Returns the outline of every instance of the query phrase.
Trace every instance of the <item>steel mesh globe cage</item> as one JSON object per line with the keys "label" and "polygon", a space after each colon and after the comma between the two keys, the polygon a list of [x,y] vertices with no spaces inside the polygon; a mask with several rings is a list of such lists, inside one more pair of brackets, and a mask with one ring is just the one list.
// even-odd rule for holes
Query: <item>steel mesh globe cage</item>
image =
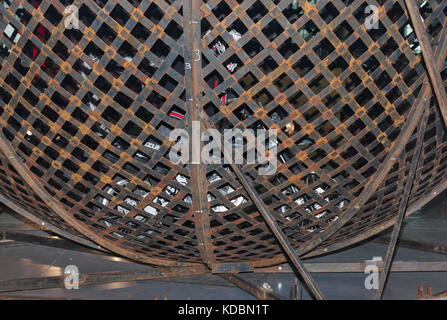
{"label": "steel mesh globe cage", "polygon": [[[299,1],[293,0],[173,1],[110,1],[100,0],[72,1],[2,0],[0,52],[1,189],[1,202],[66,237],[153,265],[172,266],[207,265],[214,269],[227,264],[256,268],[285,262],[287,257],[263,213],[267,212],[297,255],[307,257],[339,249],[369,237],[394,224],[408,179],[409,167],[421,136],[421,152],[407,211],[411,213],[445,188],[446,148],[442,109],[431,88],[421,49],[422,45],[403,1]],[[258,175],[259,164],[176,165],[167,157],[173,144],[170,134],[176,128],[192,131],[192,121],[200,121],[202,129],[215,128],[220,132],[232,128],[277,131],[278,168],[273,175]],[[447,5],[441,1],[420,1],[418,8],[445,88],[445,29]],[[371,29],[365,25],[375,7],[378,19]],[[67,18],[77,12],[79,27],[66,25]],[[418,129],[425,108],[429,109],[426,124]]]}

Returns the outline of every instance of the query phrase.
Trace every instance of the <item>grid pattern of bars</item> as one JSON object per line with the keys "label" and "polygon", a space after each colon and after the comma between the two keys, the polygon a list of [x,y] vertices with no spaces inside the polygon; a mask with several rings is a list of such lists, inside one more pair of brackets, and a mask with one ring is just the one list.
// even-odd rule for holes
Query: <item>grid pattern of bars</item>
{"label": "grid pattern of bars", "polygon": [[[3,0],[0,9],[0,114],[1,134],[10,144],[44,190],[63,206],[66,213],[104,240],[141,256],[169,261],[201,262],[191,204],[190,175],[188,166],[173,165],[167,157],[173,141],[168,138],[171,130],[186,127],[187,107],[184,50],[183,30],[189,22],[183,18],[183,0],[142,0],[57,0]],[[302,0],[212,0],[202,2],[202,13],[203,109],[212,124],[221,132],[228,128],[251,129],[278,129],[278,169],[273,176],[258,176],[259,164],[241,166],[295,248],[303,248],[342,216],[348,206],[356,201],[398,138],[410,109],[415,105],[425,74],[418,44],[402,1]],[[206,165],[212,246],[217,262],[267,260],[282,255],[281,251],[258,211],[228,165]],[[405,152],[375,194],[353,219],[317,248],[336,246],[390,220],[396,214],[415,142],[414,135],[408,143]],[[424,140],[424,148],[410,203],[415,204],[444,179],[447,157],[444,126],[432,100],[431,113]],[[79,236],[76,225],[70,226],[29,188],[5,157],[1,157],[0,180],[2,194],[41,219]],[[434,44],[438,42],[447,20],[447,2],[435,0],[425,2],[420,11]],[[79,7],[79,30],[64,28],[64,10],[69,4]],[[364,25],[368,3],[381,9],[378,29],[367,30]],[[447,71],[444,67],[442,75],[446,81]]]}

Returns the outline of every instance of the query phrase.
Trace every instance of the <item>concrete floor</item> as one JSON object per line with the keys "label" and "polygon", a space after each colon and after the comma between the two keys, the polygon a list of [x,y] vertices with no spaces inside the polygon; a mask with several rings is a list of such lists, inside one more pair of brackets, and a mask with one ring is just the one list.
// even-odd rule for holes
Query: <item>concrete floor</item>
{"label": "concrete floor", "polygon": [[[12,293],[7,295],[15,295],[83,299],[153,299],[155,293],[160,299],[165,293],[168,299],[218,299],[227,300],[254,299],[254,297],[214,275],[204,275],[185,278],[156,281],[146,281],[119,283],[82,287],[78,290],[54,289]],[[120,258],[104,255],[16,242],[0,242],[0,280],[63,275],[64,269],[67,265],[76,265],[81,273],[94,273],[107,271],[141,269],[145,267]],[[402,238],[430,243],[447,243],[447,191],[405,221]],[[420,272],[416,273],[392,273],[389,278],[387,287],[384,294],[384,299],[416,299],[418,284],[431,285],[434,293],[447,291],[447,274],[438,272]],[[374,292],[364,288],[365,273],[338,273],[336,274],[313,274],[313,275],[327,299],[373,299]],[[375,255],[385,257],[386,245],[371,241],[346,250],[325,256],[306,260],[308,262],[359,262],[372,259]],[[279,294],[289,298],[290,285],[295,277],[291,274],[245,274],[240,277],[261,287],[266,282]],[[37,227],[21,218],[9,210],[4,209],[0,211],[0,230],[26,230],[32,233],[43,234]],[[447,261],[447,255],[443,255],[398,247],[395,260],[406,261]],[[303,291],[303,299],[310,299],[309,295]]]}

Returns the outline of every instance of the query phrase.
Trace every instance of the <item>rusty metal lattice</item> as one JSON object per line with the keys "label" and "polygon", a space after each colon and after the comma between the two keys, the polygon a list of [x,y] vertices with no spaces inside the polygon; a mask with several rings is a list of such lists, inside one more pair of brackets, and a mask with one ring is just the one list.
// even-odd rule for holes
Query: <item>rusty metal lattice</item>
{"label": "rusty metal lattice", "polygon": [[[278,170],[271,176],[257,175],[258,166],[245,164],[239,167],[298,255],[310,256],[341,248],[373,235],[393,223],[398,212],[417,138],[415,130],[425,105],[430,108],[420,159],[408,206],[411,213],[446,187],[447,149],[445,127],[423,63],[419,44],[411,25],[404,1],[300,0],[214,0],[206,1],[154,0],[56,0],[3,0],[0,9],[0,124],[0,177],[2,202],[80,242],[91,241],[113,252],[150,264],[169,266],[203,264],[245,263],[252,267],[263,267],[284,262],[286,258],[255,202],[230,165],[174,165],[167,156],[173,142],[168,133],[177,128],[191,129],[192,121],[199,119],[222,132],[227,128],[278,129]],[[446,1],[420,1],[419,9],[445,85],[447,76],[446,57]],[[79,30],[64,28],[64,10],[69,4],[79,8]],[[369,30],[364,26],[366,5],[375,5],[379,10],[378,28]]]}

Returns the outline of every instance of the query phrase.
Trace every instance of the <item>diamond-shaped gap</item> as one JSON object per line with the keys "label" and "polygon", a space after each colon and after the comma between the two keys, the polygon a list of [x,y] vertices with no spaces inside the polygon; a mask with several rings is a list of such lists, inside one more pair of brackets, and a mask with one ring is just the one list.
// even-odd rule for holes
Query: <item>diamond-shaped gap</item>
{"label": "diamond-shaped gap", "polygon": [[155,55],[161,59],[165,59],[168,55],[170,51],[170,47],[164,43],[161,39],[158,39],[154,44],[151,49],[151,50]]}
{"label": "diamond-shaped gap", "polygon": [[347,21],[343,21],[343,22],[338,25],[338,26],[334,31],[334,32],[341,41],[345,41],[350,35],[352,35],[354,30],[352,28],[348,23]]}
{"label": "diamond-shaped gap", "polygon": [[43,42],[46,43],[49,39],[51,34],[50,33],[43,25],[39,23],[36,27],[33,33]]}
{"label": "diamond-shaped gap", "polygon": [[243,121],[252,115],[253,115],[253,111],[244,103],[239,107],[233,111],[233,112],[237,118],[241,121]]}
{"label": "diamond-shaped gap", "polygon": [[383,71],[375,81],[376,85],[381,89],[382,89],[388,85],[392,80],[391,78],[386,71]]}
{"label": "diamond-shaped gap", "polygon": [[[104,111],[101,116],[106,120],[114,124],[115,124],[120,120],[121,116],[121,114],[111,107],[109,105]],[[83,121],[80,122],[85,122],[87,115],[84,116],[81,116]],[[76,118],[74,114],[71,115]]]}
{"label": "diamond-shaped gap", "polygon": [[393,64],[393,66],[398,73],[401,73],[404,69],[404,68],[408,66],[409,62],[410,61],[406,58],[405,54],[403,54],[399,56]]}
{"label": "diamond-shaped gap", "polygon": [[302,28],[298,30],[299,35],[306,41],[308,41],[316,35],[320,31],[319,29],[311,19],[310,21],[305,24]]}
{"label": "diamond-shaped gap", "polygon": [[329,121],[326,121],[324,122],[316,128],[316,129],[322,137],[326,136],[327,135],[333,131],[335,129]]}
{"label": "diamond-shaped gap", "polygon": [[404,75],[404,79],[403,79],[405,83],[408,87],[412,86],[419,77],[418,72],[413,69],[412,69]]}
{"label": "diamond-shaped gap", "polygon": [[307,97],[306,97],[302,91],[298,91],[289,98],[288,99],[289,103],[291,103],[291,105],[297,108],[298,108],[307,103],[308,101]]}
{"label": "diamond-shaped gap", "polygon": [[351,108],[347,105],[344,105],[343,108],[341,108],[339,112],[336,113],[336,116],[339,121],[343,123],[344,122],[350,118],[354,113]]}
{"label": "diamond-shaped gap", "polygon": [[290,88],[294,83],[286,73],[284,73],[279,76],[279,77],[275,79],[273,83],[277,88],[280,92],[283,92]]}
{"label": "diamond-shaped gap", "polygon": [[314,107],[309,108],[306,112],[303,113],[303,116],[307,122],[312,122],[318,118],[321,117],[321,113],[320,112],[317,108],[313,106]]}
{"label": "diamond-shaped gap", "polygon": [[329,109],[333,108],[341,99],[341,97],[336,90],[334,90],[322,99],[322,103]]}
{"label": "diamond-shaped gap", "polygon": [[372,56],[362,64],[363,69],[369,74],[373,73],[380,65],[380,64],[374,56]]}
{"label": "diamond-shaped gap", "polygon": [[305,135],[304,137],[299,140],[295,143],[299,149],[300,150],[305,150],[316,143],[315,142],[313,139],[311,139],[309,135]]}
{"label": "diamond-shaped gap", "polygon": [[173,69],[183,76],[184,76],[185,72],[185,66],[184,59],[183,57],[179,55],[174,61],[171,66],[172,70]]}
{"label": "diamond-shaped gap", "polygon": [[156,71],[155,64],[150,62],[147,58],[143,58],[143,59],[140,64],[139,63],[138,69],[151,78],[153,75]]}
{"label": "diamond-shaped gap", "polygon": [[374,41],[378,41],[386,32],[387,31],[386,27],[381,23],[383,22],[378,21],[378,28],[373,28],[367,29],[367,31],[370,36]]}
{"label": "diamond-shaped gap", "polygon": [[203,18],[201,21],[201,37],[203,37],[207,34],[209,33],[209,32],[212,28],[211,24],[210,24],[206,18]]}
{"label": "diamond-shaped gap", "polygon": [[118,3],[114,8],[110,14],[110,15],[119,25],[123,26],[126,24],[130,17],[126,10],[124,10]]}
{"label": "diamond-shaped gap", "polygon": [[152,91],[148,96],[146,100],[147,101],[154,106],[159,109],[161,108],[166,101],[166,98],[165,98],[161,95],[155,91]]}
{"label": "diamond-shaped gap", "polygon": [[173,129],[174,131],[174,128],[166,123],[162,121],[161,121],[159,125],[156,127],[157,131],[165,135],[165,136],[169,137],[170,134]]}
{"label": "diamond-shaped gap", "polygon": [[144,87],[144,83],[137,78],[133,75],[131,75],[124,85],[133,91],[138,94],[142,91]]}
{"label": "diamond-shaped gap", "polygon": [[144,15],[156,25],[158,24],[163,17],[164,15],[163,11],[154,3],[156,2],[152,2],[144,14]]}
{"label": "diamond-shaped gap", "polygon": [[118,149],[123,150],[127,150],[130,146],[130,144],[125,140],[120,137],[117,137],[112,143],[112,145]]}
{"label": "diamond-shaped gap", "polygon": [[135,124],[134,122],[130,121],[129,121],[123,129],[123,131],[132,137],[135,138],[140,135],[141,131],[142,133],[142,128]]}
{"label": "diamond-shaped gap", "polygon": [[339,15],[339,11],[337,9],[333,4],[329,2],[328,4],[319,11],[319,14],[328,25],[335,17]]}
{"label": "diamond-shaped gap", "polygon": [[405,14],[404,10],[403,10],[399,4],[399,3],[396,2],[390,10],[387,10],[386,14],[387,14],[391,21],[394,23],[401,17]]}
{"label": "diamond-shaped gap", "polygon": [[243,76],[239,81],[239,83],[244,90],[248,90],[259,82],[257,78],[254,76],[252,72],[249,72]]}
{"label": "diamond-shaped gap", "polygon": [[391,38],[380,48],[384,55],[388,56],[389,57],[393,53],[399,48],[393,38]]}
{"label": "diamond-shaped gap", "polygon": [[213,13],[216,18],[220,21],[222,21],[226,17],[232,12],[231,8],[227,5],[225,1],[220,1],[217,6],[215,6],[212,10]]}
{"label": "diamond-shaped gap", "polygon": [[171,37],[176,40],[177,40],[182,36],[183,30],[180,26],[181,25],[177,24],[173,19],[168,25],[165,30],[166,33]]}
{"label": "diamond-shaped gap", "polygon": [[[124,67],[119,64],[114,60],[110,60],[110,62],[106,65],[106,69],[113,77],[118,78],[119,78],[124,70]],[[89,72],[91,72],[90,70]]]}
{"label": "diamond-shaped gap", "polygon": [[278,65],[274,59],[270,56],[267,56],[259,65],[258,63],[258,68],[265,74],[267,75],[268,74],[275,70],[278,66]]}
{"label": "diamond-shaped gap", "polygon": [[353,43],[348,49],[352,55],[355,59],[359,58],[367,49],[366,45],[359,39]]}
{"label": "diamond-shaped gap", "polygon": [[263,47],[256,38],[251,38],[243,47],[243,49],[247,54],[251,59],[263,50]]}
{"label": "diamond-shaped gap", "polygon": [[313,48],[314,52],[318,55],[321,60],[322,60],[327,57],[330,53],[332,53],[335,49],[331,43],[330,42],[330,41],[325,38],[322,40],[321,40],[319,44]]}
{"label": "diamond-shaped gap", "polygon": [[351,133],[351,134],[355,136],[358,133],[366,127],[366,125],[359,119],[358,118],[353,124],[348,127],[348,129]]}
{"label": "diamond-shaped gap", "polygon": [[373,99],[373,95],[369,89],[365,88],[355,99],[360,106],[364,106],[365,105],[372,99]]}
{"label": "diamond-shaped gap", "polygon": [[12,75],[12,73],[5,78],[5,83],[6,83],[14,89],[16,90],[20,85],[20,81]]}
{"label": "diamond-shaped gap", "polygon": [[390,103],[394,103],[402,94],[401,90],[396,86],[397,87],[393,87],[393,88],[387,95],[386,93],[386,98],[388,99]]}
{"label": "diamond-shaped gap", "polygon": [[102,156],[109,161],[113,163],[117,162],[119,160],[120,156],[108,150],[106,150],[103,154]]}
{"label": "diamond-shaped gap", "polygon": [[[57,26],[60,21],[63,17],[56,8],[52,5],[50,5],[44,15],[54,26]],[[91,18],[93,15],[93,21],[95,16],[93,14],[85,5],[83,5],[80,10],[80,16],[82,15],[87,23],[88,27],[92,22]],[[86,8],[91,13],[89,14],[87,13]]]}
{"label": "diamond-shaped gap", "polygon": [[[73,28],[71,29],[65,29],[64,34],[69,40],[75,44],[78,44],[80,40],[81,40],[83,36],[82,32],[79,30]],[[43,36],[38,36],[39,38]],[[43,41],[42,38],[41,40]]]}
{"label": "diamond-shaped gap", "polygon": [[233,127],[232,123],[226,118],[223,118],[217,122],[216,125],[217,130],[222,133],[227,129],[232,129]]}
{"label": "diamond-shaped gap", "polygon": [[342,57],[338,57],[336,60],[329,65],[329,70],[337,77],[341,74],[347,69],[349,65],[346,62]]}
{"label": "diamond-shaped gap", "polygon": [[175,105],[173,105],[168,112],[169,117],[179,120],[183,119],[186,113],[184,110]]}
{"label": "diamond-shaped gap", "polygon": [[257,103],[262,107],[265,106],[275,99],[273,97],[266,88],[265,88],[260,91],[254,96],[253,95],[253,100]]}
{"label": "diamond-shaped gap", "polygon": [[248,30],[246,26],[244,25],[240,19],[236,19],[227,29],[228,32],[230,32],[233,30],[237,31],[238,33],[242,35],[246,33]]}
{"label": "diamond-shaped gap", "polygon": [[239,58],[237,54],[234,54],[224,62],[224,66],[228,69],[229,72],[233,73],[235,72],[237,67],[243,66],[243,64],[241,60]]}
{"label": "diamond-shaped gap", "polygon": [[148,136],[150,137],[145,141],[144,146],[153,150],[159,150],[161,146],[162,142],[156,138],[152,136]]}
{"label": "diamond-shaped gap", "polygon": [[[77,95],[76,94],[80,87],[79,83],[75,80],[69,75],[66,75],[64,79],[61,83],[61,86],[73,95]],[[99,89],[108,91],[107,87],[107,83],[109,85],[107,81],[103,82],[102,83],[102,79],[106,80],[100,76],[95,83],[95,87],[98,83],[98,87]],[[103,83],[106,86],[102,86]]]}
{"label": "diamond-shaped gap", "polygon": [[257,22],[265,16],[268,12],[268,11],[265,7],[260,1],[256,1],[246,12],[247,14],[252,20],[255,24]]}
{"label": "diamond-shaped gap", "polygon": [[219,94],[219,97],[223,104],[227,105],[231,103],[236,100],[239,96],[234,89],[230,88]]}
{"label": "diamond-shaped gap", "polygon": [[297,74],[298,76],[303,77],[311,70],[314,68],[314,64],[311,62],[307,56],[303,56],[299,61],[292,66],[292,67]]}
{"label": "diamond-shaped gap", "polygon": [[298,51],[299,49],[298,45],[291,39],[293,38],[289,38],[283,42],[279,47],[278,50],[280,54],[285,58],[283,59],[287,59],[292,55]]}
{"label": "diamond-shaped gap", "polygon": [[217,71],[218,70],[213,70],[209,75],[205,77],[205,81],[211,89],[214,89],[222,83],[224,79],[223,78]]}
{"label": "diamond-shaped gap", "polygon": [[230,184],[226,184],[222,186],[217,188],[219,192],[223,195],[226,195],[235,191],[235,190]]}
{"label": "diamond-shaped gap", "polygon": [[133,158],[139,161],[139,162],[146,163],[150,160],[150,157],[142,152],[138,151],[133,155]]}
{"label": "diamond-shaped gap", "polygon": [[130,61],[133,59],[137,52],[137,51],[129,42],[125,41],[124,41],[122,45],[118,48],[118,54],[120,54],[125,60]]}
{"label": "diamond-shaped gap", "polygon": [[310,82],[309,87],[313,92],[315,94],[317,94],[324,89],[329,85],[329,83],[325,77],[321,74],[319,75],[318,75]]}
{"label": "diamond-shaped gap", "polygon": [[212,102],[208,102],[203,108],[207,115],[210,117],[218,113],[219,111],[219,110]]}
{"label": "diamond-shaped gap", "polygon": [[348,78],[347,77],[343,83],[343,87],[349,92],[350,92],[355,89],[355,88],[361,84],[361,81],[359,77],[354,73],[352,73]]}
{"label": "diamond-shaped gap", "polygon": [[138,22],[133,29],[131,33],[133,36],[141,42],[145,42],[150,35],[151,33],[145,26]]}
{"label": "diamond-shaped gap", "polygon": [[97,61],[99,61],[102,57],[104,55],[104,51],[102,50],[92,42],[90,42],[85,49],[85,54],[89,56],[92,60]]}
{"label": "diamond-shaped gap", "polygon": [[289,6],[282,11],[282,13],[287,19],[292,24],[305,14],[305,12],[304,11],[296,0],[293,0],[289,5]]}
{"label": "diamond-shaped gap", "polygon": [[179,83],[167,74],[165,74],[161,79],[159,82],[159,86],[160,85],[170,92],[174,91],[178,84]]}
{"label": "diamond-shaped gap", "polygon": [[270,118],[274,123],[278,123],[284,119],[288,116],[288,113],[280,106],[277,107],[268,113],[268,115]]}
{"label": "diamond-shaped gap", "polygon": [[269,41],[272,41],[280,35],[284,30],[280,24],[275,20],[273,20],[263,28],[262,31]]}

